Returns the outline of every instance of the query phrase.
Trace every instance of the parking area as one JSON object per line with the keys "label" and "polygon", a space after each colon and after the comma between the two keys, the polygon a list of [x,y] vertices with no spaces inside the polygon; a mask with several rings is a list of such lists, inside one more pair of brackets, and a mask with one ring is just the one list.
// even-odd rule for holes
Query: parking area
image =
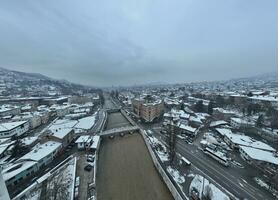
{"label": "parking area", "polygon": [[80,152],[79,156],[77,157],[78,161],[77,159],[76,177],[79,177],[80,179],[79,185],[78,188],[78,200],[83,200],[87,199],[88,189],[88,185],[93,182],[93,173],[94,169],[92,168],[89,170],[88,171],[83,168],[88,165],[87,158],[87,153],[85,152]]}
{"label": "parking area", "polygon": [[100,148],[100,152],[98,164],[97,185],[97,197],[101,200],[131,200],[129,199],[138,200],[154,200],[152,199],[166,200],[173,199],[170,192],[158,173],[154,166],[151,158],[141,135],[137,134],[132,135],[128,134],[123,137],[118,136],[113,139],[106,138],[102,140],[102,144]]}

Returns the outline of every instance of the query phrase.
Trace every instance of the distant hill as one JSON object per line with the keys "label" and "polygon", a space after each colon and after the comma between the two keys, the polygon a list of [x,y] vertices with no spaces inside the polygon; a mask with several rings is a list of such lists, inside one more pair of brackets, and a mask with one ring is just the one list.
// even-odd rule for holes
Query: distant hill
{"label": "distant hill", "polygon": [[4,68],[0,68],[0,83],[1,85],[0,90],[0,94],[9,95],[23,94],[35,96],[50,95],[73,94],[83,93],[86,89],[86,91],[95,89],[92,87],[86,86],[70,82],[66,80],[60,80],[54,79],[38,73],[29,73],[10,70]]}

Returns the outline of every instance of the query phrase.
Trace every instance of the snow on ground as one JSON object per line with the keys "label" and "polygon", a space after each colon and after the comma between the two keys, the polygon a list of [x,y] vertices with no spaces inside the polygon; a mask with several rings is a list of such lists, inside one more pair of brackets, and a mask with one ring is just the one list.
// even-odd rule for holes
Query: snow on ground
{"label": "snow on ground", "polygon": [[39,190],[36,190],[28,195],[24,200],[40,200],[41,189],[37,189]]}
{"label": "snow on ground", "polygon": [[169,167],[168,165],[167,170],[173,178],[174,179],[176,183],[181,184],[185,182],[185,179],[183,175],[181,175],[179,171],[175,169],[170,166]]}
{"label": "snow on ground", "polygon": [[168,155],[166,146],[156,138],[148,135],[146,136],[149,138],[151,146],[153,147],[158,156],[162,162],[168,161],[169,155]]}
{"label": "snow on ground", "polygon": [[199,175],[196,175],[192,181],[190,185],[189,191],[190,195],[194,190],[198,192],[200,200],[201,198],[202,200],[202,196],[206,196],[210,198],[212,200],[229,200],[229,197],[215,186],[206,179],[203,177]]}
{"label": "snow on ground", "polygon": [[[63,197],[63,199],[68,200],[70,200],[73,195],[72,193],[74,190],[74,181],[76,180],[72,179],[75,177],[75,163],[76,165],[75,159],[72,159],[68,164],[57,171],[55,171],[53,177],[50,177],[50,179],[47,184],[47,192],[53,192],[57,193],[57,197]],[[50,196],[50,200],[53,200],[55,194],[51,195]]]}
{"label": "snow on ground", "polygon": [[79,119],[77,125],[76,123],[75,128],[79,129],[83,129],[87,130],[91,129],[94,125],[95,124],[96,116],[93,115],[93,116],[86,117]]}
{"label": "snow on ground", "polygon": [[264,182],[264,181],[257,177],[254,178],[254,179],[258,185],[259,185],[267,190],[269,190],[273,195],[274,196],[277,198],[278,198],[278,191],[277,191],[273,189],[271,190],[268,184]]}

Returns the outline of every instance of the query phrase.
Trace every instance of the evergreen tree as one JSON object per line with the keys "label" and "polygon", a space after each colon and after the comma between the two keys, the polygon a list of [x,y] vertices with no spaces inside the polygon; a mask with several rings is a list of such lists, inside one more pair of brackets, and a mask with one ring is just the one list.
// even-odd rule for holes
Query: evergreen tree
{"label": "evergreen tree", "polygon": [[274,113],[271,118],[271,125],[272,131],[274,129],[278,129],[278,112],[277,111],[275,112]]}
{"label": "evergreen tree", "polygon": [[195,111],[198,112],[203,112],[204,110],[203,101],[201,100],[199,101],[195,104]]}
{"label": "evergreen tree", "polygon": [[256,126],[261,128],[263,126],[264,120],[264,116],[262,115],[260,115],[257,120],[256,125]]}
{"label": "evergreen tree", "polygon": [[208,114],[212,115],[213,114],[213,110],[214,106],[212,102],[210,101],[209,105],[208,106]]}

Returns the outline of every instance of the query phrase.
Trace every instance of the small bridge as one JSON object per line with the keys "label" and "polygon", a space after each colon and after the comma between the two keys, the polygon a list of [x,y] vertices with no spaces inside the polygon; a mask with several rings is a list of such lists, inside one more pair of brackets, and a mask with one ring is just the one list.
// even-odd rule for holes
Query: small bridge
{"label": "small bridge", "polygon": [[101,136],[107,136],[115,134],[123,133],[127,132],[131,132],[139,130],[139,127],[137,126],[124,126],[126,127],[115,128],[104,131],[98,134]]}

